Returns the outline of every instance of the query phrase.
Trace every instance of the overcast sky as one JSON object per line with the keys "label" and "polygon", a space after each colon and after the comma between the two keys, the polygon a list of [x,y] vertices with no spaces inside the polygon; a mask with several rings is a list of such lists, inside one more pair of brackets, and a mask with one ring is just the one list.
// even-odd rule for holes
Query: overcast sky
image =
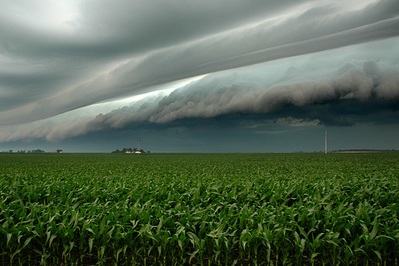
{"label": "overcast sky", "polygon": [[397,0],[336,0],[332,1],[296,0],[237,0],[201,1],[171,0],[167,1],[83,0],[54,1],[50,0],[6,0],[0,2],[0,150],[25,150],[25,138],[28,149],[63,150],[69,152],[107,152],[125,147],[137,147],[137,135],[143,139],[140,148],[154,152],[273,152],[324,151],[324,131],[328,130],[329,150],[346,149],[399,149],[399,4]]}

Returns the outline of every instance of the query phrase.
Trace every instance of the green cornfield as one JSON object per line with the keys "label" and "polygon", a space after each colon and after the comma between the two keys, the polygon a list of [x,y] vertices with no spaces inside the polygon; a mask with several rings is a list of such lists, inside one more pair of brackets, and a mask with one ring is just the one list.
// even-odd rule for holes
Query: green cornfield
{"label": "green cornfield", "polygon": [[0,154],[0,265],[240,265],[397,265],[399,257],[399,153],[325,154],[145,154],[140,156],[123,154]]}

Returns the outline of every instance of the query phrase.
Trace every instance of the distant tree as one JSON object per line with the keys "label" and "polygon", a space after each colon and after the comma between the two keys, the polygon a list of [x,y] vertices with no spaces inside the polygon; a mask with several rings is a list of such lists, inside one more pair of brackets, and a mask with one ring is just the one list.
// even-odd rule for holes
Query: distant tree
{"label": "distant tree", "polygon": [[134,153],[138,152],[143,153],[150,153],[150,151],[147,151],[147,152],[142,149],[138,150],[138,149],[134,147],[135,148],[123,148],[122,150],[116,149],[117,150],[110,152],[113,153],[124,153],[129,152]]}

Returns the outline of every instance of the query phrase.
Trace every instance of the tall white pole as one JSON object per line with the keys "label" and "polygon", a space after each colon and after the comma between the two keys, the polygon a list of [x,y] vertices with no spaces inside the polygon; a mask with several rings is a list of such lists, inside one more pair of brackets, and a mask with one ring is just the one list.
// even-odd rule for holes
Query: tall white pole
{"label": "tall white pole", "polygon": [[327,154],[327,130],[325,130],[325,154]]}

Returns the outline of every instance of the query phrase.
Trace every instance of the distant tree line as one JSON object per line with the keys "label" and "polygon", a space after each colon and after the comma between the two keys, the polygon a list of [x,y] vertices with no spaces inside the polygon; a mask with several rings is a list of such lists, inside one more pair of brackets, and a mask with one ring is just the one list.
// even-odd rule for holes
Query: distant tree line
{"label": "distant tree line", "polygon": [[[45,151],[40,149],[37,149],[33,150],[27,150],[26,153],[45,153]],[[25,151],[23,150],[18,150],[17,153],[25,153]],[[9,151],[12,152],[12,150]]]}
{"label": "distant tree line", "polygon": [[345,150],[340,149],[338,150],[334,150],[330,152],[399,152],[399,150],[393,149],[386,149],[382,150],[378,149],[343,149]]}
{"label": "distant tree line", "polygon": [[[15,152],[17,153],[46,153],[46,151],[41,149],[33,149],[35,150],[30,150],[24,151],[26,150],[19,150]],[[14,153],[13,149],[8,151],[3,151],[0,153]],[[55,151],[52,152],[55,153],[63,153],[63,150],[59,149]]]}
{"label": "distant tree line", "polygon": [[145,152],[143,149],[138,150],[137,148],[123,148],[122,150],[116,149],[117,150],[110,152],[113,153],[150,153],[150,151]]}

